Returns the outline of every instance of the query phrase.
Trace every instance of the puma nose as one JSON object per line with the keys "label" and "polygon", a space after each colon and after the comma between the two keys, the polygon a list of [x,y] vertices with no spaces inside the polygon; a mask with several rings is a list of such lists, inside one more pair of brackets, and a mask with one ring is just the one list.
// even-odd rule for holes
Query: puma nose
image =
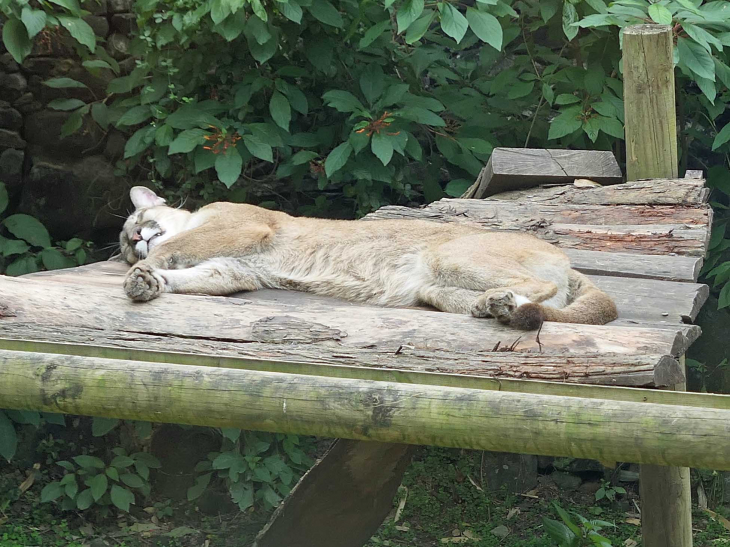
{"label": "puma nose", "polygon": [[141,233],[141,227],[136,227],[131,238],[132,242],[137,242],[142,240],[143,239]]}

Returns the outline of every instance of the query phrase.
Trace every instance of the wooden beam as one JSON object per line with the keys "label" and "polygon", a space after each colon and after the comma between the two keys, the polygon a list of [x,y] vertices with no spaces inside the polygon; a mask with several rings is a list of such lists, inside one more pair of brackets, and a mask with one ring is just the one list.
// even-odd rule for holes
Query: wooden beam
{"label": "wooden beam", "polygon": [[[730,469],[730,410],[726,410],[597,399],[391,383],[192,366],[80,357],[54,354],[0,351],[0,406],[8,408],[248,429],[408,444],[422,444],[475,449],[669,465],[690,465],[721,470]],[[708,399],[722,396],[702,395]]]}
{"label": "wooden beam", "polygon": [[613,154],[609,151],[531,149],[498,147],[494,149],[486,166],[481,172],[477,180],[462,197],[480,199],[504,191],[533,187],[543,184],[568,184],[579,178],[586,178],[602,184],[617,184],[623,181],[621,170]]}
{"label": "wooden beam", "polygon": [[[623,29],[624,98],[626,126],[627,178],[631,180],[654,177],[678,177],[678,154],[674,87],[673,34],[671,26],[655,25],[638,25]],[[640,467],[640,490],[642,505],[642,538],[644,547],[692,547],[691,501],[689,470],[683,466],[674,468],[651,465]],[[676,385],[677,389],[684,390],[684,385]],[[677,184],[683,190],[687,185]],[[683,180],[700,182],[698,179]]]}

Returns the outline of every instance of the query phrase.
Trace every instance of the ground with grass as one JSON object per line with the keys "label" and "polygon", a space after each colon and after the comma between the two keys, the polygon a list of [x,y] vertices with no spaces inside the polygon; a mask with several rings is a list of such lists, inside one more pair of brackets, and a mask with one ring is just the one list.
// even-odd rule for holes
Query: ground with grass
{"label": "ground with grass", "polygon": [[[616,501],[594,499],[601,478],[590,477],[572,491],[561,490],[549,474],[540,475],[537,487],[520,495],[498,492],[488,493],[482,479],[481,452],[425,448],[420,450],[407,472],[391,513],[375,536],[368,542],[368,547],[467,545],[471,547],[551,547],[557,544],[547,535],[543,517],[560,520],[554,504],[591,520],[596,519],[612,523],[599,532],[615,546],[636,547],[641,545],[639,504],[635,483],[622,483],[627,494],[616,493]],[[130,513],[113,512],[105,517],[92,513],[61,512],[56,503],[40,503],[43,475],[22,494],[19,488],[28,475],[7,465],[0,470],[0,547],[101,547],[110,546],[133,547],[244,547],[250,545],[256,533],[269,516],[265,511],[229,512],[223,515],[206,515],[193,503],[150,499],[145,507],[133,507]],[[696,508],[694,517],[695,547],[730,545],[730,523],[721,517],[729,511],[718,505],[712,513]]]}

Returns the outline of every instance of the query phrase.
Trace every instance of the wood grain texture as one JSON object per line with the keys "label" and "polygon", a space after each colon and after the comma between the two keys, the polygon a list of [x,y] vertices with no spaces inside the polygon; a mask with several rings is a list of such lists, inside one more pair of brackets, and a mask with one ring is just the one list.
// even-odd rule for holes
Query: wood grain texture
{"label": "wood grain texture", "polygon": [[105,359],[37,353],[0,351],[0,399],[7,408],[40,410],[54,412],[282,432],[397,443],[431,445],[597,459],[601,461],[626,461],[664,465],[688,465],[716,469],[730,469],[730,410],[484,390],[366,381],[229,369]]}
{"label": "wood grain texture", "polygon": [[499,147],[494,149],[487,164],[475,182],[462,197],[467,198],[480,199],[503,191],[536,186],[540,184],[571,183],[577,178],[587,178],[602,184],[616,184],[622,182],[623,178],[620,168],[613,154],[609,151],[533,149]]}

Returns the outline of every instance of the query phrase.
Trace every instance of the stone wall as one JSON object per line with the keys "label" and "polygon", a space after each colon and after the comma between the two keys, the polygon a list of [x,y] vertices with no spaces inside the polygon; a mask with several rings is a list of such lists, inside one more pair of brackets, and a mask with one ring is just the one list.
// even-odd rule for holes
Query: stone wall
{"label": "stone wall", "polygon": [[[102,243],[115,241],[122,220],[116,215],[125,215],[129,209],[127,193],[132,181],[114,175],[114,163],[122,158],[124,140],[115,129],[103,130],[88,117],[79,131],[65,138],[60,138],[61,128],[72,113],[47,109],[48,102],[60,98],[77,98],[87,102],[104,100],[107,83],[116,76],[109,70],[97,70],[92,74],[82,66],[70,38],[65,32],[47,29],[36,37],[31,54],[20,67],[5,50],[0,41],[0,181],[7,186],[11,199],[10,211],[31,214],[43,222],[56,240],[67,239],[76,235]],[[132,62],[128,57],[129,35],[135,23],[135,17],[131,12],[131,0],[92,0],[83,7],[93,13],[85,18],[99,38],[97,47],[103,47],[127,69]],[[42,85],[43,81],[58,77],[68,77],[85,83],[89,89],[57,89]]]}

